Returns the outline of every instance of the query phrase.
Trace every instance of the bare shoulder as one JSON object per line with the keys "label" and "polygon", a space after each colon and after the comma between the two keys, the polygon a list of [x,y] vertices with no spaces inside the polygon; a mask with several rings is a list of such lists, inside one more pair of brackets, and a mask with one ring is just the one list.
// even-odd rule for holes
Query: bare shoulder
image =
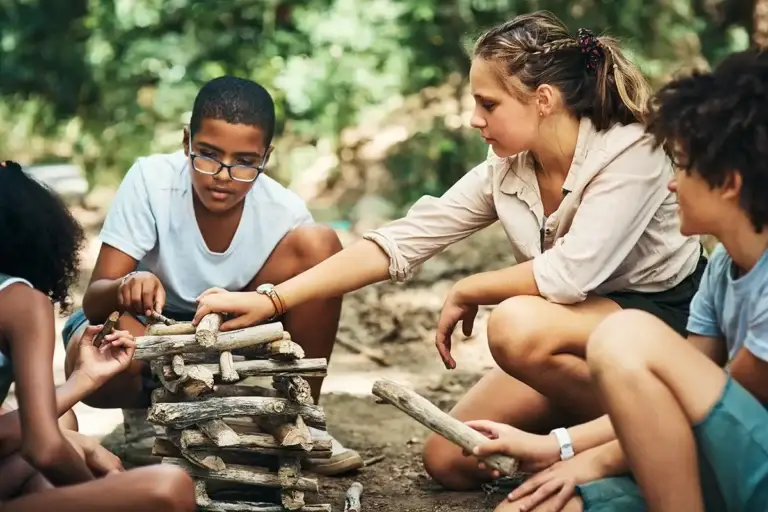
{"label": "bare shoulder", "polygon": [[38,325],[42,322],[51,321],[53,316],[53,306],[49,298],[41,292],[23,283],[13,283],[0,291],[0,331],[8,333],[15,331],[20,326],[33,326]]}

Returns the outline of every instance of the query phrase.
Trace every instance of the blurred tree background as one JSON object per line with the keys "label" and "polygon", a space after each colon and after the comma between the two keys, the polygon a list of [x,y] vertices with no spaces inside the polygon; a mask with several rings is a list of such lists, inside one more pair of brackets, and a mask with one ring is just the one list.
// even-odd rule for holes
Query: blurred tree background
{"label": "blurred tree background", "polygon": [[438,194],[484,157],[487,147],[466,125],[472,101],[467,97],[468,45],[483,28],[530,10],[547,9],[561,17],[574,30],[582,25],[621,37],[647,75],[657,84],[690,67],[711,65],[727,53],[747,46],[750,40],[766,41],[767,0],[139,0],[0,0],[0,154],[26,163],[73,162],[84,168],[90,184],[115,184],[136,157],[152,152],[176,150],[197,89],[204,81],[225,73],[251,78],[265,85],[274,94],[279,116],[279,139],[270,172],[334,218],[345,218],[365,194],[378,194],[401,210],[423,193]]}

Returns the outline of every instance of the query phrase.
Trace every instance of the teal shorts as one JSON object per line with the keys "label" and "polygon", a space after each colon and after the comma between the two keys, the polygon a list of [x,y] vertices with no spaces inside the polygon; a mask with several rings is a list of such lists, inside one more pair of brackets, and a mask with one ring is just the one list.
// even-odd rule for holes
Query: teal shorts
{"label": "teal shorts", "polygon": [[[701,482],[707,512],[739,511],[746,512],[768,512],[768,410],[738,383],[729,378],[720,398],[704,420],[693,428],[699,455]],[[638,512],[648,510],[638,486],[629,475],[604,479],[578,486],[577,490],[583,500],[585,512]]]}

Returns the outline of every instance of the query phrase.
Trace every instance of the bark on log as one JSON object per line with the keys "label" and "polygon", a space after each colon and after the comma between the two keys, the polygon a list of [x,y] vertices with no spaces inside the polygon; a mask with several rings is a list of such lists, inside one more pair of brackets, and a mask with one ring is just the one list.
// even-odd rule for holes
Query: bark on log
{"label": "bark on log", "polygon": [[221,471],[226,469],[226,465],[222,459],[214,454],[192,450],[181,449],[180,451],[183,458],[200,468],[210,470]]}
{"label": "bark on log", "polygon": [[[219,471],[207,470],[197,467],[182,459],[178,458],[164,457],[162,463],[179,467],[186,470],[192,477],[241,483],[264,487],[280,488],[280,482],[277,474],[263,468],[243,466],[241,465],[228,465],[226,469]],[[294,488],[301,491],[318,493],[318,484],[317,480],[304,477],[299,477],[295,483]]]}
{"label": "bark on log", "polygon": [[[388,379],[380,379],[375,382],[372,390],[373,394],[385,400],[407,414],[420,423],[469,452],[476,446],[486,441],[487,437],[442,411],[432,403],[415,392]],[[517,472],[518,463],[514,458],[500,455],[491,455],[482,459],[488,466],[499,471],[504,476],[512,476]]]}
{"label": "bark on log", "polygon": [[[171,365],[165,365],[162,359],[151,361],[150,366],[153,374],[157,375],[162,385],[171,393],[181,393],[191,397],[197,397],[204,393],[212,390],[214,385],[213,374],[204,367],[200,365],[190,366],[184,366],[182,375],[177,378]],[[168,371],[164,371],[167,367]]]}
{"label": "bark on log", "polygon": [[94,336],[92,344],[97,348],[101,346],[103,342],[105,336],[113,331],[117,324],[120,316],[119,312],[115,311],[110,314],[107,319],[104,323],[102,329]]}
{"label": "bark on log", "polygon": [[[218,512],[283,512],[285,510],[281,504],[276,504],[260,502],[251,502],[245,501],[229,502],[213,500],[210,505],[201,507],[201,511]],[[328,504],[313,504],[311,505],[304,505],[299,512],[332,512],[332,507]]]}
{"label": "bark on log", "polygon": [[[281,445],[270,433],[254,433],[252,434],[239,434],[240,443],[222,451],[233,451],[272,456],[290,456],[299,457],[309,455],[313,458],[330,458],[332,446],[330,439],[325,438],[313,441],[309,453],[299,446]],[[165,434],[167,438],[179,438],[178,443],[192,449],[215,450],[217,447],[213,441],[196,429],[185,429],[178,433],[173,432]]]}
{"label": "bark on log", "polygon": [[161,336],[184,335],[196,334],[196,327],[192,323],[182,322],[170,325],[166,325],[162,323],[157,323],[148,325],[145,332],[145,336]]}
{"label": "bark on log", "polygon": [[297,376],[275,376],[273,379],[273,387],[286,398],[300,404],[314,404],[309,384],[304,378]]}
{"label": "bark on log", "polygon": [[177,323],[176,321],[161,314],[155,311],[151,311],[150,316],[150,320],[154,323],[160,323],[168,326],[173,325]]}
{"label": "bark on log", "polygon": [[[221,419],[216,418],[198,423],[197,425],[201,432],[207,436],[217,447],[221,447],[234,446],[240,444],[240,438],[238,434]],[[182,445],[184,444],[182,440]]]}
{"label": "bark on log", "polygon": [[293,489],[301,475],[301,464],[299,458],[281,458],[278,473],[278,478],[282,487],[281,494],[281,501],[284,507],[290,511],[299,510],[304,504],[304,493],[298,490]]}
{"label": "bark on log", "polygon": [[217,342],[217,338],[222,320],[222,315],[215,313],[211,313],[203,317],[197,326],[195,337],[197,343],[202,347],[212,347]]}
{"label": "bark on log", "polygon": [[363,490],[363,485],[358,482],[354,482],[347,491],[345,495],[345,505],[344,512],[361,512],[361,497]]}
{"label": "bark on log", "polygon": [[172,393],[164,387],[153,390],[151,395],[152,403],[196,401],[213,397],[238,397],[249,396],[272,397],[278,397],[278,392],[273,389],[260,386],[246,385],[214,385],[212,390],[202,397],[193,397],[187,396],[182,393]]}
{"label": "bark on log", "polygon": [[[282,375],[291,376],[314,377],[324,377],[327,372],[327,360],[324,358],[312,358],[292,361],[253,360],[238,362],[234,362],[233,368],[237,371],[241,378],[253,376]],[[220,376],[220,368],[219,364],[205,364],[201,366],[207,369],[215,376]],[[163,374],[168,378],[173,378],[171,366],[167,365],[163,369]]]}
{"label": "bark on log", "polygon": [[137,346],[134,359],[141,360],[151,360],[170,355],[186,353],[196,353],[214,350],[219,352],[227,350],[231,351],[236,349],[270,342],[282,339],[282,326],[281,322],[275,322],[219,334],[215,344],[210,346],[199,345],[195,340],[197,335],[149,336],[143,336],[136,338]]}
{"label": "bark on log", "polygon": [[148,412],[148,421],[154,424],[176,428],[182,428],[203,421],[228,416],[232,417],[243,416],[279,416],[290,417],[300,414],[308,425],[325,428],[325,415],[321,408],[313,405],[300,405],[281,398],[253,397],[228,397],[226,398],[212,398],[204,401],[172,403],[157,403],[152,405]]}
{"label": "bark on log", "polygon": [[221,381],[228,383],[234,383],[239,381],[240,377],[233,367],[234,363],[232,353],[229,351],[223,351],[220,355],[220,361]]}
{"label": "bark on log", "polygon": [[298,448],[307,452],[311,451],[313,447],[313,441],[311,433],[301,416],[297,416],[289,421],[284,418],[263,418],[258,422],[263,431],[267,432],[272,435],[280,447],[291,447]]}
{"label": "bark on log", "polygon": [[208,495],[206,486],[205,481],[201,480],[194,480],[195,488],[195,498],[197,506],[206,506],[211,504],[212,502],[211,498]]}
{"label": "bark on log", "polygon": [[257,358],[262,357],[285,361],[302,359],[306,356],[302,347],[296,343],[288,339],[281,339],[267,344],[251,347],[244,351],[251,358]]}

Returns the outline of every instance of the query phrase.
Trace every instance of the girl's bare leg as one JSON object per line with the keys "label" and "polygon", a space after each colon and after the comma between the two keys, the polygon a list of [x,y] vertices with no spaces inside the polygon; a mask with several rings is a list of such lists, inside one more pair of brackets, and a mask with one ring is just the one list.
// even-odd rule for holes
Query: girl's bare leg
{"label": "girl's bare leg", "polygon": [[108,476],[104,478],[83,484],[73,486],[44,490],[9,501],[0,503],[0,512],[46,512],[52,510],[59,512],[101,512],[107,510],[115,512],[132,512],[138,510],[145,512],[190,512],[196,510],[193,481],[184,471],[174,467],[155,465]]}
{"label": "girl's bare leg", "polygon": [[704,507],[699,476],[696,445],[691,426],[703,420],[721,396],[726,382],[725,372],[679,335],[653,316],[637,311],[624,311],[607,318],[593,333],[588,346],[588,360],[590,368],[637,481],[651,510],[664,511],[703,511]]}
{"label": "girl's bare leg", "polygon": [[[461,421],[484,419],[510,424],[528,432],[546,434],[554,428],[570,426],[602,415],[602,408],[591,386],[586,359],[586,344],[593,329],[605,318],[619,308],[613,301],[598,297],[592,297],[580,304],[569,306],[550,303],[538,297],[523,296],[507,300],[494,309],[488,322],[488,335],[491,352],[501,368],[493,370],[468,391],[450,413]],[[456,490],[474,489],[490,479],[489,472],[478,470],[476,458],[463,456],[461,448],[434,433],[426,441],[423,455],[425,468],[436,481],[445,487]],[[559,405],[570,399],[568,409]]]}
{"label": "girl's bare leg", "polygon": [[[520,512],[522,503],[519,501],[512,502],[505,500],[494,509],[494,512]],[[565,507],[558,510],[561,512],[583,512],[583,503],[580,497],[575,497],[566,503]],[[553,510],[551,502],[554,500],[548,500],[535,508],[528,510],[526,508],[526,512],[548,512]]]}

